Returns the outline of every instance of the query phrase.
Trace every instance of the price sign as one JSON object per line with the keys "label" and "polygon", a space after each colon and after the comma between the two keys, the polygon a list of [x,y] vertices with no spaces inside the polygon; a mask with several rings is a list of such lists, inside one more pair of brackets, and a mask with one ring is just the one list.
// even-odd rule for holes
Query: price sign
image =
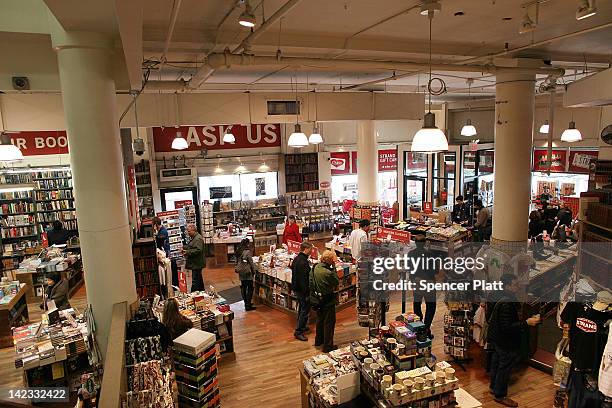
{"label": "price sign", "polygon": [[424,202],[423,205],[423,212],[427,214],[432,214],[433,212],[433,203],[431,202]]}
{"label": "price sign", "polygon": [[318,260],[319,256],[319,252],[317,248],[313,246],[312,250],[311,251],[310,257],[311,259]]}
{"label": "price sign", "polygon": [[300,247],[301,243],[296,241],[288,240],[287,243],[288,248],[288,252],[297,254],[298,253],[300,252]]}
{"label": "price sign", "polygon": [[398,230],[390,228],[378,227],[377,230],[377,238],[382,240],[390,237],[391,240],[405,243],[409,243],[411,239],[411,234],[407,231]]}
{"label": "price sign", "polygon": [[176,210],[193,204],[192,200],[179,200],[174,202]]}
{"label": "price sign", "polygon": [[182,270],[178,272],[179,290],[184,293],[187,293],[187,276],[185,271],[183,270]]}

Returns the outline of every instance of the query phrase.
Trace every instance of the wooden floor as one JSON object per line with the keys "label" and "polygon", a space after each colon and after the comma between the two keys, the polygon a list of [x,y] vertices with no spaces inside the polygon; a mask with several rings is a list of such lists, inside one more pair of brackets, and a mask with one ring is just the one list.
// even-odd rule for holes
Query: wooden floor
{"label": "wooden floor", "polygon": [[[237,361],[221,363],[219,374],[222,406],[226,408],[262,407],[269,408],[300,407],[300,385],[298,369],[302,361],[319,351],[313,346],[314,334],[307,343],[293,339],[294,318],[283,313],[261,305],[255,311],[244,312],[243,302],[231,305],[235,313],[234,328],[234,338]],[[555,388],[552,384],[551,376],[529,367],[522,367],[514,377],[515,381],[510,388],[510,396],[520,403],[520,407],[551,408]],[[475,360],[466,366],[467,373],[456,367],[461,386],[483,403],[483,407],[498,407],[488,392],[488,377],[481,367],[480,359],[477,355]],[[353,306],[338,313],[335,340],[339,346],[354,340],[365,338],[368,332],[356,324],[356,311]],[[21,372],[13,367],[13,349],[0,349],[0,387],[22,386]],[[231,268],[205,269],[204,278],[207,285],[213,284],[219,291],[238,285],[237,276]],[[444,304],[439,303],[433,327],[434,339],[434,354],[440,359],[446,359],[442,344],[443,334],[442,319],[445,312]],[[81,288],[71,300],[71,304],[82,310],[85,303],[85,289]],[[387,319],[393,319],[402,306],[398,302],[393,302]],[[31,320],[39,319],[38,305],[30,305]]]}

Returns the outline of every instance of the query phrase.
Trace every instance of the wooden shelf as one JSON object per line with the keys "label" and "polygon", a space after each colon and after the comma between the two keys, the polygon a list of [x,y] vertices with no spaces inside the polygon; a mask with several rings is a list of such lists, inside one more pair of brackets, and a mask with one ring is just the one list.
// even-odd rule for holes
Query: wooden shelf
{"label": "wooden shelf", "polygon": [[[586,220],[581,221],[583,222],[587,225],[607,231],[612,233],[612,228],[610,227],[604,226],[590,222]],[[590,230],[589,232],[591,232]]]}

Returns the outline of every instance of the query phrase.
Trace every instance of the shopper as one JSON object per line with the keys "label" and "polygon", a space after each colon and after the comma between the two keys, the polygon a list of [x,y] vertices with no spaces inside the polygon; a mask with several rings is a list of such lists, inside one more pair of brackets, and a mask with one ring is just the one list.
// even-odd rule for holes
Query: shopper
{"label": "shopper", "polygon": [[[421,280],[430,283],[435,282],[435,276],[439,271],[437,264],[442,262],[436,262],[439,258],[438,254],[426,247],[426,239],[424,235],[416,235],[415,240],[416,248],[410,251],[408,257],[424,260],[418,264],[420,266],[414,271],[413,275],[418,288],[413,292],[414,297],[413,304],[413,308],[414,312],[423,322],[430,338],[433,339],[431,331],[431,325],[435,315],[437,304],[437,294],[435,290],[429,291],[423,291],[419,289]],[[426,308],[424,317],[422,311],[422,301],[425,300]]]}
{"label": "shopper", "polygon": [[57,309],[61,310],[70,308],[68,297],[69,284],[66,279],[62,279],[60,273],[49,273],[46,276],[47,289],[46,287],[46,298],[43,305],[41,303],[41,308],[45,310],[49,310],[50,302],[53,301]]}
{"label": "shopper", "polygon": [[560,224],[570,228],[573,219],[573,215],[569,204],[570,203],[564,202],[562,207],[558,212],[556,216],[556,218],[559,222]]}
{"label": "shopper", "polygon": [[500,279],[503,285],[503,291],[498,295],[488,314],[488,333],[487,340],[493,350],[490,374],[490,389],[494,396],[495,401],[505,406],[517,408],[518,404],[507,396],[509,379],[512,369],[518,360],[522,333],[528,326],[535,326],[541,323],[540,316],[533,316],[524,321],[519,318],[519,305],[516,294],[519,288],[518,281],[514,275],[506,273]]}
{"label": "shopper", "polygon": [[164,308],[162,322],[166,328],[172,340],[173,340],[180,336],[193,327],[192,321],[180,313],[179,304],[175,298],[171,298],[166,301]]}
{"label": "shopper", "polygon": [[335,350],[337,347],[333,342],[336,318],[336,296],[335,291],[339,284],[339,281],[335,267],[337,260],[335,252],[327,250],[320,256],[320,262],[316,264],[311,273],[309,282],[311,303],[317,311],[317,320],[316,327],[315,346],[323,346],[322,351],[325,353]]}
{"label": "shopper", "polygon": [[351,254],[354,260],[358,261],[361,257],[361,252],[362,244],[368,241],[368,234],[370,230],[370,221],[363,219],[359,223],[359,228],[352,231],[349,237],[347,242],[351,249]]}
{"label": "shopper", "polygon": [[183,254],[186,259],[186,263],[185,267],[191,271],[192,275],[192,283],[191,290],[192,292],[204,290],[204,283],[202,275],[202,270],[205,266],[204,243],[202,236],[198,233],[195,225],[189,224],[187,227],[187,234],[189,238],[189,242],[183,246]]}
{"label": "shopper", "polygon": [[528,238],[535,239],[543,233],[544,227],[544,223],[542,220],[541,215],[537,210],[533,210],[529,215],[528,234]]}
{"label": "shopper", "polygon": [[477,211],[477,215],[476,222],[473,227],[477,230],[477,238],[479,242],[482,242],[490,239],[491,233],[490,212],[488,208],[484,207],[482,200],[478,199],[474,201],[474,207]]}
{"label": "shopper", "polygon": [[284,230],[282,238],[282,243],[286,245],[288,241],[302,242],[302,238],[300,233],[298,224],[296,222],[296,217],[293,215],[289,215]]}
{"label": "shopper", "polygon": [[469,219],[469,213],[463,197],[464,196],[460,195],[456,197],[456,202],[454,206],[452,211],[451,216],[453,222],[459,224],[466,224]]}
{"label": "shopper", "polygon": [[167,257],[171,256],[170,255],[170,248],[169,235],[166,227],[162,225],[162,220],[158,217],[154,217],[152,221],[155,239],[156,243],[156,247],[164,251]]}
{"label": "shopper", "polygon": [[306,341],[309,339],[304,335],[309,332],[308,321],[310,312],[309,285],[309,277],[311,269],[309,259],[313,246],[310,242],[302,242],[300,246],[300,252],[293,261],[291,265],[292,275],[291,288],[298,300],[298,314],[296,328],[294,332],[294,337],[301,341]]}
{"label": "shopper", "polygon": [[244,238],[237,247],[235,252],[236,262],[235,272],[239,274],[241,292],[246,311],[256,310],[256,307],[252,305],[252,301],[254,286],[253,282],[255,269],[250,249],[250,241],[248,238]]}
{"label": "shopper", "polygon": [[69,231],[64,228],[63,223],[59,220],[54,220],[52,224],[52,228],[47,230],[47,238],[49,246],[54,245],[65,245],[70,238],[76,234],[73,232]]}
{"label": "shopper", "polygon": [[550,192],[550,188],[547,186],[546,185],[543,189],[543,192],[540,194],[539,199],[542,204],[547,203],[553,198],[553,197]]}

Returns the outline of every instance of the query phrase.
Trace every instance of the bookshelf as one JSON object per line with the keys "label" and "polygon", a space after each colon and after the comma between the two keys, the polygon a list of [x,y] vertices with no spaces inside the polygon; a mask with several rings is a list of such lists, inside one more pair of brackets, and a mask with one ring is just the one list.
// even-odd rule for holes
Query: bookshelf
{"label": "bookshelf", "polygon": [[135,241],[132,248],[136,288],[137,293],[140,299],[150,299],[157,295],[161,295],[161,288],[159,280],[159,275],[157,262],[156,247],[154,238],[143,238]]}
{"label": "bookshelf", "polygon": [[307,191],[287,194],[288,210],[288,215],[294,215],[299,219],[304,220],[305,224],[301,232],[307,232],[309,235],[309,239],[324,239],[331,238],[334,228],[334,224],[331,195],[331,190],[321,190]]}
{"label": "bookshelf", "polygon": [[151,219],[155,214],[153,204],[153,198],[149,160],[143,160],[135,164],[135,175],[136,179],[137,193],[140,216],[143,220]]}
{"label": "bookshelf", "polygon": [[289,154],[285,155],[285,168],[286,190],[287,193],[316,190],[319,188],[318,171],[318,153],[307,153],[305,154]]}

